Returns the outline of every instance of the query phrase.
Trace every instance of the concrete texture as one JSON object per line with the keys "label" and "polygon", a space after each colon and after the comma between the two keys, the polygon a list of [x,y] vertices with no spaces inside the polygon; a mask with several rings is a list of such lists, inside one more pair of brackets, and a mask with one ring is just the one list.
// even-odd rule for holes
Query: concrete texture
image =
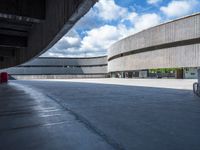
{"label": "concrete texture", "polygon": [[[168,150],[199,150],[200,145],[199,141],[200,137],[200,99],[194,95],[191,90],[184,89],[184,86],[180,89],[170,88],[166,81],[166,88],[145,87],[145,81],[149,84],[155,82],[156,80],[137,80],[143,82],[143,86],[135,86],[133,83],[131,86],[123,85],[118,85],[117,81],[123,84],[123,80],[113,80],[113,84],[108,83],[108,81],[101,79],[100,83],[95,83],[95,81],[72,80],[64,81],[13,81],[8,84],[0,85],[0,149],[4,149],[8,150],[17,149],[23,150],[24,149],[52,149],[89,150],[104,149],[109,150],[113,149],[142,150],[153,150],[157,149]],[[174,87],[179,87],[179,83],[187,87],[190,80],[176,80]],[[157,85],[163,80],[157,80]]]}
{"label": "concrete texture", "polygon": [[[197,82],[197,79],[145,79],[123,78],[100,78],[96,79],[53,79],[55,80],[49,79],[43,79],[42,81],[47,81],[56,82],[60,81],[61,82],[75,82],[86,83],[103,84],[119,85],[130,86],[149,87],[160,88],[177,89],[188,90],[192,90],[192,86],[194,82]],[[35,79],[35,81],[41,81],[39,80]]]}
{"label": "concrete texture", "polygon": [[93,150],[97,149],[102,150],[113,149],[110,145],[105,142],[100,136],[94,133],[85,125],[70,111],[52,99],[39,92],[25,86],[13,83],[8,84],[0,85],[0,147],[1,150],[64,150],[68,149],[73,150]]}
{"label": "concrete texture", "polygon": [[[14,67],[2,70],[0,70],[1,71],[7,72],[11,75],[25,75],[20,78],[29,79],[34,78],[35,76],[36,80],[38,78],[49,78],[52,76],[55,78],[59,78],[59,76],[53,76],[53,75],[63,75],[62,77],[66,77],[67,78],[68,76],[63,76],[68,74],[70,79],[71,78],[75,78],[80,76],[84,77],[90,76],[90,77],[94,76],[101,77],[106,77],[107,73],[107,56],[102,56],[100,57],[77,58],[64,58],[46,57],[42,57],[36,58],[26,63],[19,66]],[[15,76],[15,77],[19,78],[21,77],[19,76]],[[41,75],[42,76],[37,76],[37,75]],[[32,76],[27,76],[30,75]]]}
{"label": "concrete texture", "polygon": [[160,68],[165,68],[188,67],[196,67],[200,66],[200,13],[198,13],[193,15],[182,18],[159,25],[145,30],[130,36],[119,41],[113,44],[108,50],[108,72],[126,71],[147,69]]}
{"label": "concrete texture", "polygon": [[15,0],[9,1],[3,0],[0,9],[1,28],[0,33],[0,68],[6,68],[18,65],[27,61],[41,54],[50,48],[70,30],[73,26],[82,16],[86,14],[89,10],[96,2],[96,0],[57,0],[59,1],[51,0],[38,0],[28,2],[25,0]]}
{"label": "concrete texture", "polygon": [[63,79],[61,80],[70,79],[82,79],[91,78],[89,79],[94,78],[105,78],[108,76],[105,74],[89,74],[81,75],[75,74],[77,75],[13,75],[12,74],[11,79],[24,80],[40,80],[38,79],[47,80],[45,79],[50,80],[54,79],[57,80]]}

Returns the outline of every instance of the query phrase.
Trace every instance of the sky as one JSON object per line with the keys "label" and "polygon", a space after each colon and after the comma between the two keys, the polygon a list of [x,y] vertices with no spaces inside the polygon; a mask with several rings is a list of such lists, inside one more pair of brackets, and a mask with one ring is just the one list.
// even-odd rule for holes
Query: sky
{"label": "sky", "polygon": [[99,0],[90,10],[87,14],[78,21],[71,30],[58,41],[55,45],[42,55],[42,57],[90,57],[103,56],[107,54],[107,50],[111,45],[117,41],[126,37],[134,34],[143,30],[159,24],[165,22],[188,15],[199,12],[200,10],[200,0]]}

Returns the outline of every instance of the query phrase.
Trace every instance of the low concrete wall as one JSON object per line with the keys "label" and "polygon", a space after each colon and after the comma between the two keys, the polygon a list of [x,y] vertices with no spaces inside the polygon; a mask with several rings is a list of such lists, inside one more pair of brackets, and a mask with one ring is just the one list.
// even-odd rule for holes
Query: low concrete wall
{"label": "low concrete wall", "polygon": [[11,79],[23,80],[27,80],[42,79],[66,79],[81,78],[105,78],[108,76],[104,74],[100,74],[98,75],[13,75],[12,74]]}

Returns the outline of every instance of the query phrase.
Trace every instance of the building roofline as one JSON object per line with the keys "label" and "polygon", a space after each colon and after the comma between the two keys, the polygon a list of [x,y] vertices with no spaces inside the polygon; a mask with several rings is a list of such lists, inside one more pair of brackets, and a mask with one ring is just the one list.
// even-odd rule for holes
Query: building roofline
{"label": "building roofline", "polygon": [[91,59],[100,58],[107,57],[107,55],[105,55],[103,56],[89,57],[39,57],[35,59]]}
{"label": "building roofline", "polygon": [[144,32],[144,31],[152,29],[160,26],[168,24],[174,22],[184,19],[192,17],[199,15],[200,15],[200,12],[195,12],[197,13],[193,13],[193,14],[180,17],[173,20],[169,20],[165,22],[159,24],[148,28],[135,33],[121,39],[111,45],[111,47],[117,43],[124,40],[136,35],[142,33],[140,32]]}

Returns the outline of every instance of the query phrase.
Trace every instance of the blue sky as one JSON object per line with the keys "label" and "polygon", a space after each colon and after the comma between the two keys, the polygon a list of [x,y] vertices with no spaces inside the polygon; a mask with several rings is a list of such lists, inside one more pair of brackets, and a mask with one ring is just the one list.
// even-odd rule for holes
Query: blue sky
{"label": "blue sky", "polygon": [[41,56],[54,57],[89,57],[107,55],[107,49],[115,42],[123,38],[141,31],[150,27],[155,26],[161,23],[188,15],[195,13],[200,11],[200,0],[99,0],[99,2],[95,4],[85,16],[81,18],[69,32],[59,41],[50,49],[45,53]]}

